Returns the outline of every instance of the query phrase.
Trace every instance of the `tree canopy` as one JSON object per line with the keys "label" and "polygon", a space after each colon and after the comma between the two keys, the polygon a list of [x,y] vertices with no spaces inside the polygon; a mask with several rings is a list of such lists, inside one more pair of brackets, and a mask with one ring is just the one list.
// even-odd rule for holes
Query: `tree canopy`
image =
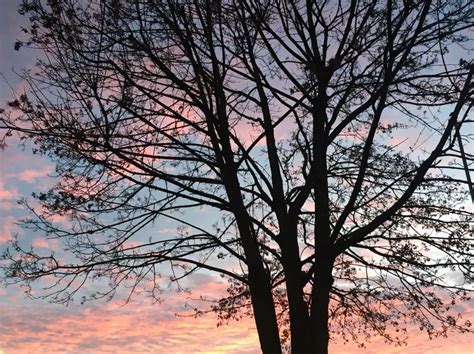
{"label": "tree canopy", "polygon": [[[19,11],[30,17],[29,41],[15,43],[15,50],[40,49],[37,65],[21,75],[29,86],[2,110],[0,125],[5,138],[13,132],[34,143],[36,153],[48,156],[55,164],[59,181],[49,192],[33,194],[41,209],[23,200],[34,216],[22,224],[62,241],[69,257],[41,253],[15,242],[3,257],[4,281],[30,284],[41,278],[55,279],[43,294],[58,302],[68,302],[90,279],[109,278],[110,288],[91,297],[112,296],[121,285],[130,286],[130,297],[141,287],[158,297],[161,279],[177,282],[201,269],[220,274],[229,281],[228,295],[212,307],[223,321],[248,313],[254,317],[263,353],[279,353],[288,339],[293,353],[326,353],[330,336],[360,343],[375,333],[396,344],[406,340],[408,326],[415,324],[431,336],[444,334],[450,329],[466,331],[470,325],[452,309],[457,301],[467,301],[472,279],[473,211],[468,206],[473,156],[465,147],[472,143],[469,114],[473,104],[473,63],[467,60],[474,15],[472,1],[427,1],[197,0],[23,0]],[[157,224],[168,219],[176,228],[167,234],[158,232]],[[51,220],[54,215],[64,216],[69,223],[59,225]]]}

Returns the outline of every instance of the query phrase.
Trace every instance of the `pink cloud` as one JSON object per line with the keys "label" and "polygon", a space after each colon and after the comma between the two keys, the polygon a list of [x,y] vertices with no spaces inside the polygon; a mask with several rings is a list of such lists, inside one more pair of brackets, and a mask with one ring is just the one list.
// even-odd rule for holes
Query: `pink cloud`
{"label": "pink cloud", "polygon": [[37,179],[43,177],[47,177],[48,173],[50,173],[53,171],[53,167],[51,165],[47,165],[40,169],[27,169],[22,171],[18,174],[18,178],[22,181],[30,183],[34,182]]}
{"label": "pink cloud", "polygon": [[[407,345],[401,346],[388,345],[382,338],[375,338],[370,342],[366,344],[366,348],[358,348],[353,344],[332,343],[330,347],[330,352],[340,354],[351,354],[355,353],[366,354],[404,354],[409,353],[432,354],[472,354],[472,333],[450,333],[447,338],[443,337],[435,338],[430,340],[425,332],[421,332],[415,327],[408,331],[409,336]],[[473,318],[474,309],[464,314],[465,318]]]}
{"label": "pink cloud", "polygon": [[[97,303],[88,307],[74,304],[67,308],[49,305],[37,306],[38,302],[27,302],[20,308],[5,307],[0,324],[0,348],[9,353],[58,353],[87,352],[102,353],[119,351],[125,353],[147,352],[156,353],[200,353],[247,354],[259,352],[259,345],[253,319],[247,318],[226,326],[216,327],[216,319],[212,314],[196,318],[175,316],[174,309],[179,309],[178,304],[183,301],[183,294],[171,293],[166,296],[163,304],[151,306],[148,301],[136,301],[125,307],[113,302],[102,304]],[[407,346],[400,347],[388,346],[381,338],[367,344],[367,348],[360,349],[351,344],[331,343],[330,352],[340,354],[360,353],[365,354],[395,354],[410,353],[439,354],[450,353],[465,354],[472,353],[469,335],[454,334],[447,338],[427,340],[425,335],[414,330]]]}
{"label": "pink cloud", "polygon": [[16,189],[11,187],[5,188],[5,187],[1,179],[0,181],[0,200],[7,200],[14,199],[18,197],[18,193]]}
{"label": "pink cloud", "polygon": [[4,244],[11,240],[13,232],[14,233],[16,229],[15,221],[16,222],[17,221],[15,217],[11,216],[4,216],[2,215],[0,219],[1,223],[2,223],[0,227],[0,244]]}
{"label": "pink cloud", "polygon": [[19,208],[18,204],[14,202],[8,201],[0,201],[0,213],[3,210],[10,210],[14,209]]}
{"label": "pink cloud", "polygon": [[[215,315],[205,315],[197,318],[189,317],[190,311],[184,308],[183,304],[202,295],[222,294],[226,285],[209,274],[199,274],[192,280],[195,291],[191,294],[175,292],[163,293],[163,303],[152,306],[148,298],[135,298],[126,306],[119,300],[108,302],[94,302],[81,306],[74,302],[68,307],[48,304],[38,301],[20,301],[21,296],[13,295],[9,306],[2,310],[2,318],[0,322],[0,349],[7,353],[70,353],[83,352],[104,353],[108,352],[135,353],[139,352],[160,353],[199,353],[242,354],[259,353],[259,343],[253,319],[245,318],[239,321],[233,321],[229,325],[217,327]],[[357,348],[353,344],[331,343],[329,352],[340,354],[360,353],[365,354],[399,354],[406,353],[443,354],[448,353],[465,354],[472,353],[469,335],[453,334],[446,338],[440,338],[429,341],[425,335],[414,328],[410,334],[410,340],[407,346],[399,347],[389,346],[381,339],[374,338],[364,349]],[[465,312],[466,318],[472,317],[474,310]]]}
{"label": "pink cloud", "polygon": [[148,352],[163,353],[193,353],[197,352],[214,353],[256,353],[258,347],[256,333],[251,319],[234,323],[230,326],[216,327],[215,316],[205,316],[197,318],[177,317],[169,308],[183,300],[178,294],[170,294],[162,305],[151,306],[147,301],[123,307],[119,307],[113,304],[97,305],[93,307],[79,307],[73,304],[70,308],[46,306],[51,312],[45,312],[43,306],[35,306],[32,302],[29,310],[22,308],[19,312],[8,307],[3,314],[4,320],[0,322],[0,348],[8,352],[20,353],[37,352],[92,352],[96,353],[113,352],[119,350],[124,353]]}
{"label": "pink cloud", "polygon": [[36,248],[41,248],[51,250],[61,250],[60,245],[58,239],[49,239],[42,237],[38,237],[32,240],[32,246]]}

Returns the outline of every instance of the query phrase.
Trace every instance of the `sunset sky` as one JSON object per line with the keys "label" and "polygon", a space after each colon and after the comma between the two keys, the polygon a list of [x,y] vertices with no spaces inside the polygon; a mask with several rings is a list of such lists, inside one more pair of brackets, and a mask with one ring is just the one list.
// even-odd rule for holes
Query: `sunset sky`
{"label": "sunset sky", "polygon": [[[0,289],[0,354],[33,353],[140,353],[144,352],[159,353],[259,353],[257,333],[252,318],[217,327],[217,318],[213,314],[192,318],[192,309],[197,303],[194,299],[204,295],[216,297],[225,292],[226,284],[219,278],[202,272],[189,281],[189,286],[194,290],[190,293],[171,291],[162,293],[162,302],[154,304],[144,296],[137,296],[128,304],[124,304],[126,293],[121,293],[111,301],[88,302],[82,305],[78,299],[67,306],[49,303],[45,300],[33,300],[26,298],[24,290],[19,285]],[[35,247],[60,251],[61,247],[58,241],[44,239],[42,234],[22,230],[14,223],[28,214],[17,202],[20,198],[27,197],[34,191],[44,191],[53,184],[54,166],[46,160],[32,154],[29,147],[21,147],[19,141],[13,137],[6,148],[0,152],[0,253],[4,250],[10,237],[17,234],[24,244],[31,244]],[[22,90],[22,84],[13,71],[33,65],[35,52],[30,50],[14,51],[14,41],[22,36],[20,29],[25,20],[16,12],[18,0],[0,0],[0,108],[12,95],[12,90]],[[452,334],[447,338],[428,339],[426,335],[413,328],[408,345],[403,347],[390,346],[381,339],[375,339],[364,349],[359,349],[356,345],[331,343],[331,353],[435,353],[452,354],[474,353],[473,344],[474,338],[472,334]],[[474,322],[474,304],[469,307],[459,309],[464,312],[465,318]],[[203,309],[210,305],[203,304]]]}

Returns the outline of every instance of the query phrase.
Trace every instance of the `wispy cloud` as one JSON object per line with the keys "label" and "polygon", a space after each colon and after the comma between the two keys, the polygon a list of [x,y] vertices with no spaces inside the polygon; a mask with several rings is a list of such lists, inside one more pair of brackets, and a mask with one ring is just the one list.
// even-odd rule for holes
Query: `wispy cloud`
{"label": "wispy cloud", "polygon": [[0,228],[0,244],[4,244],[11,240],[13,234],[14,234],[16,228],[15,221],[16,223],[16,218],[12,216],[4,216],[2,215],[0,219],[1,223]]}
{"label": "wispy cloud", "polygon": [[23,171],[22,171],[18,174],[18,178],[22,181],[29,183],[33,182],[39,178],[43,178],[53,171],[53,166],[51,165],[47,165],[39,169],[27,169]]}
{"label": "wispy cloud", "polygon": [[2,183],[0,181],[0,200],[8,200],[15,199],[18,195],[18,194],[17,190],[13,188],[9,189],[6,189]]}

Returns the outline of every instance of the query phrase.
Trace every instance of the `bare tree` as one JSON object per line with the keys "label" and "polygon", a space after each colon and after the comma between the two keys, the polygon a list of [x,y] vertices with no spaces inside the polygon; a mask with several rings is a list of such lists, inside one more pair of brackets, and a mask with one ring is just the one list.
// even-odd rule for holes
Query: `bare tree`
{"label": "bare tree", "polygon": [[[170,266],[174,283],[202,268],[222,275],[229,280],[229,295],[211,308],[224,320],[246,313],[253,313],[263,353],[280,353],[284,341],[290,337],[292,353],[327,353],[330,335],[359,343],[374,333],[399,344],[407,338],[406,327],[414,322],[431,336],[446,333],[448,329],[466,331],[471,323],[463,321],[450,309],[455,302],[465,300],[470,289],[473,212],[465,209],[473,157],[466,148],[474,136],[468,133],[468,114],[472,108],[473,64],[461,58],[470,44],[467,34],[474,27],[472,1],[424,1],[174,0],[47,0],[25,0],[19,11],[31,17],[30,42],[15,45],[39,48],[42,56],[34,70],[23,73],[30,89],[8,104],[0,124],[5,133],[17,132],[56,163],[59,183],[48,192],[35,195],[44,208],[33,208],[24,200],[35,216],[23,224],[61,240],[71,255],[40,254],[15,242],[5,256],[4,281],[28,283],[51,275],[57,279],[44,295],[67,303],[90,278],[105,277],[111,280],[110,289],[92,297],[112,296],[120,285],[131,286],[130,296],[142,285],[156,297],[164,263]],[[151,231],[153,223],[171,219],[177,227],[171,238]],[[212,227],[191,215],[202,207],[215,221]],[[53,223],[50,217],[59,214],[70,219],[70,228]]]}

